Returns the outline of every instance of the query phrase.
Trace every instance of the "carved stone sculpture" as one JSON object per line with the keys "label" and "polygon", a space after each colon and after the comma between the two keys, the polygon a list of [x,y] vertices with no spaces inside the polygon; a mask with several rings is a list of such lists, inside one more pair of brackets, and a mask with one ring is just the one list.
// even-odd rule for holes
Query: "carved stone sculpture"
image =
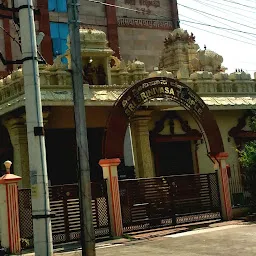
{"label": "carved stone sculpture", "polygon": [[97,75],[97,80],[99,85],[105,85],[106,83],[106,76],[103,65],[101,64],[100,64],[97,69],[96,71]]}
{"label": "carved stone sculpture", "polygon": [[85,65],[83,72],[84,70],[84,82],[90,84],[88,85],[93,85],[94,83],[93,79],[93,75],[95,71],[95,69],[93,68],[91,63],[87,63],[89,64]]}
{"label": "carved stone sculpture", "polygon": [[223,62],[223,57],[220,55],[212,51],[208,50],[199,50],[197,53],[197,57],[195,58],[191,61],[192,69],[195,71],[207,71],[215,73],[220,71],[222,62]]}

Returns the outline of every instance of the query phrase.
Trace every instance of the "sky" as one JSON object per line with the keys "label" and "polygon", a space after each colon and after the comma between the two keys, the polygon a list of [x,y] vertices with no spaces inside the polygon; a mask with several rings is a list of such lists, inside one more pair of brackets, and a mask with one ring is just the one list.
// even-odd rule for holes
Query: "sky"
{"label": "sky", "polygon": [[[227,73],[231,73],[235,71],[235,69],[241,69],[248,73],[250,73],[253,79],[256,69],[256,0],[212,0],[178,0],[178,7],[180,22],[180,27],[194,34],[201,49],[206,45],[207,49],[214,51],[221,55],[224,59],[223,66],[228,67]],[[220,27],[223,29],[206,26],[207,25]],[[238,30],[243,32],[233,31],[230,30]]]}

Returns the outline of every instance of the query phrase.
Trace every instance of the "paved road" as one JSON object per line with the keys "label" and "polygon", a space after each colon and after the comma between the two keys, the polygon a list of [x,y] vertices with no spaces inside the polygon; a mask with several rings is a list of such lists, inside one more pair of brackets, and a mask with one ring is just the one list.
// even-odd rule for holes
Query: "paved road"
{"label": "paved road", "polygon": [[252,225],[248,225],[220,227],[188,232],[158,239],[156,240],[140,242],[140,243],[123,246],[119,246],[101,249],[97,249],[97,256],[113,256],[117,255],[124,256],[156,256],[174,255],[177,256],[209,256],[256,256],[256,224]]}

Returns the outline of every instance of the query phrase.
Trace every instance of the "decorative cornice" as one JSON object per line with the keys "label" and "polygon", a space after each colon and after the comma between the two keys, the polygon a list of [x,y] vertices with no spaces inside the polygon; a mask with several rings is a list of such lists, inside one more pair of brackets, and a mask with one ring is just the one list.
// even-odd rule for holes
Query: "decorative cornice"
{"label": "decorative cornice", "polygon": [[[190,77],[182,80],[182,76],[186,74],[185,69],[180,74],[180,80],[189,86],[205,100],[206,104],[212,108],[224,108],[228,106],[234,106],[234,108],[251,108],[256,102],[256,81],[247,74],[243,72],[236,72],[229,75],[222,72],[217,73],[213,75],[211,72],[205,71],[194,72]],[[128,88],[138,81],[150,75],[144,71],[144,68],[140,69],[143,65],[137,61],[133,61],[134,70],[130,72],[128,66],[132,66],[132,62],[127,65],[123,62],[117,63],[115,74],[121,78],[120,83],[109,85],[84,85],[84,97],[86,105],[104,105],[108,106],[113,104],[116,99]],[[73,105],[72,80],[71,75],[68,69],[63,67],[57,60],[53,66],[40,65],[40,80],[42,103],[44,106],[61,105]],[[18,69],[4,79],[0,81],[0,115],[4,114],[25,105],[24,86],[22,70]],[[156,99],[146,104],[149,105],[159,105],[172,106],[171,102],[161,99]],[[124,66],[128,68],[124,73]]]}
{"label": "decorative cornice", "polygon": [[[256,94],[244,95],[233,95],[232,97],[226,96],[226,94],[205,96],[205,95],[198,94],[202,96],[202,98],[209,107],[211,109],[242,109],[246,109],[251,108],[256,105]],[[120,88],[118,89],[113,86],[111,91],[107,86],[102,88],[96,87],[91,87],[84,93],[85,105],[92,106],[112,106],[124,90]],[[48,89],[42,89],[41,92],[42,106],[73,106],[73,98],[72,89],[56,89],[52,90]],[[24,94],[15,98],[0,104],[0,116],[10,112],[21,107],[25,106],[25,98]],[[155,99],[145,104],[149,106],[175,107],[179,107],[177,104],[169,100],[163,99]]]}

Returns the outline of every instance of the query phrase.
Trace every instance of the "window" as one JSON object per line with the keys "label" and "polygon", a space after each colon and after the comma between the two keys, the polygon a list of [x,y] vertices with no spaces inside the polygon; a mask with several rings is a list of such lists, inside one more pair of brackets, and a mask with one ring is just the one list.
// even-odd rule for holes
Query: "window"
{"label": "window", "polygon": [[52,40],[53,50],[53,56],[55,57],[57,56],[65,53],[67,49],[67,45],[68,28],[68,24],[64,23],[62,23],[50,22],[50,31]]}
{"label": "window", "polygon": [[49,11],[62,12],[67,12],[67,1],[65,0],[48,0],[48,9]]}

